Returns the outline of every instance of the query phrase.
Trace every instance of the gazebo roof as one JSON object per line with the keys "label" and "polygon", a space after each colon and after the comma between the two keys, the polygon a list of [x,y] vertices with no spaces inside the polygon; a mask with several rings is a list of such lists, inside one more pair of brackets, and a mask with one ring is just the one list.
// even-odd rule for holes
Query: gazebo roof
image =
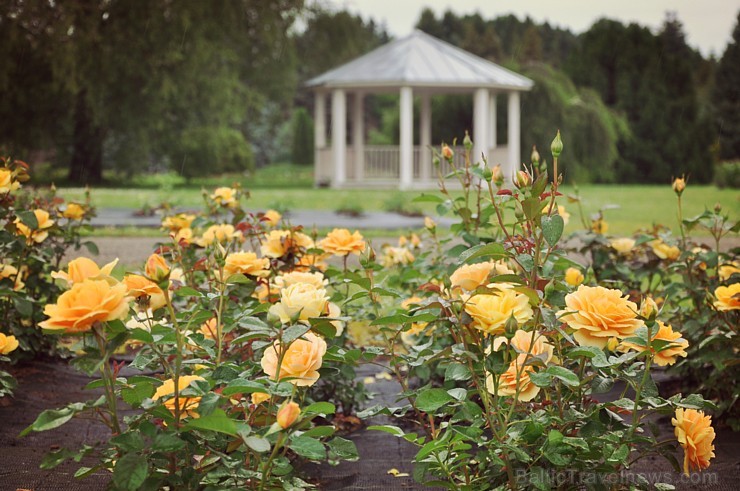
{"label": "gazebo roof", "polygon": [[416,29],[411,35],[392,41],[356,59],[309,80],[306,85],[315,88],[346,88],[401,87],[479,88],[483,87],[527,91],[534,85],[533,81],[525,77],[427,34]]}

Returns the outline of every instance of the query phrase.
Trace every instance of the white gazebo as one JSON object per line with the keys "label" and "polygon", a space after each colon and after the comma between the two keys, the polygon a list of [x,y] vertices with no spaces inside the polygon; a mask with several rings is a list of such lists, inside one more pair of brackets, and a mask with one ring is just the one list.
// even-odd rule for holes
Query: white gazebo
{"label": "white gazebo", "polygon": [[[388,43],[363,56],[308,81],[306,85],[315,91],[315,183],[340,187],[397,186],[401,189],[434,187],[437,173],[432,167],[431,145],[441,143],[431,141],[431,96],[439,94],[472,93],[474,109],[471,137],[474,143],[473,156],[476,161],[484,153],[490,164],[501,164],[505,176],[510,176],[520,167],[520,92],[530,90],[534,83],[527,78],[451,45],[416,29],[410,36]],[[365,144],[364,113],[364,96],[371,93],[387,93],[400,92],[400,146],[371,146]],[[496,98],[505,93],[508,100],[508,141],[506,145],[496,145]],[[420,96],[419,146],[414,146],[414,95]],[[351,144],[347,143],[347,97],[351,96]],[[331,141],[327,143],[327,98],[331,97]],[[456,158],[462,154],[457,150]]]}

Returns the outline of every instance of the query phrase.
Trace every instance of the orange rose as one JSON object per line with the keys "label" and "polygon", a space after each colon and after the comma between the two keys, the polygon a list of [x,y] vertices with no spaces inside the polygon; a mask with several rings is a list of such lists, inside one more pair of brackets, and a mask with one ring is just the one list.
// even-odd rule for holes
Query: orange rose
{"label": "orange rose", "polygon": [[290,401],[285,404],[279,409],[276,417],[277,423],[281,428],[286,429],[296,422],[301,412],[300,407],[296,402]]}
{"label": "orange rose", "polygon": [[195,219],[195,215],[189,214],[181,213],[176,215],[172,216],[165,217],[162,223],[162,228],[168,229],[172,232],[176,233],[182,229],[189,228]]}
{"label": "orange rose", "polygon": [[714,293],[716,299],[713,304],[716,310],[721,311],[728,311],[740,309],[740,283],[736,283],[728,286],[721,286],[716,289]]}
{"label": "orange rose", "polygon": [[175,232],[171,232],[170,236],[176,244],[180,244],[186,246],[193,242],[193,230],[189,227],[185,227],[180,229]]}
{"label": "orange rose", "polygon": [[396,265],[406,265],[415,261],[414,255],[406,247],[397,247],[387,246],[383,248],[383,256],[381,259],[381,263],[386,267],[390,267]]}
{"label": "orange rose", "polygon": [[677,439],[684,451],[684,473],[688,476],[691,470],[695,469],[700,471],[709,467],[711,458],[715,457],[713,441],[715,437],[715,432],[711,425],[711,416],[705,416],[703,412],[692,409],[677,408],[672,423],[675,428],[674,432]]}
{"label": "orange rose", "polygon": [[533,357],[539,357],[545,364],[551,361],[553,354],[554,346],[550,344],[545,336],[536,333],[525,331],[518,328],[513,337],[509,340],[502,336],[497,337],[494,341],[492,346],[493,350],[498,350],[502,344],[508,344],[513,347],[519,353],[529,354]]}
{"label": "orange rose", "polygon": [[663,240],[658,239],[648,242],[652,249],[653,253],[661,259],[667,259],[673,261],[679,258],[681,252],[679,248],[675,246],[671,246],[662,241]]}
{"label": "orange rose", "polygon": [[319,378],[318,370],[322,367],[323,358],[327,348],[326,342],[319,336],[309,331],[301,338],[295,340],[285,349],[278,375],[278,361],[284,348],[277,342],[266,349],[261,360],[261,365],[265,373],[273,380],[281,380],[285,378],[290,378],[289,382],[299,386],[312,386]]}
{"label": "orange rose", "polygon": [[128,289],[128,294],[135,298],[140,305],[156,310],[166,305],[164,293],[157,284],[143,276],[134,274],[130,274],[123,277],[123,282]]}
{"label": "orange rose", "polygon": [[148,258],[145,264],[145,275],[150,279],[156,282],[160,282],[167,278],[170,272],[170,267],[162,256],[158,254],[151,254]]}
{"label": "orange rose", "polygon": [[270,394],[258,392],[255,392],[251,394],[251,400],[252,404],[257,405],[270,399],[271,398]]}
{"label": "orange rose", "polygon": [[[651,351],[654,355],[654,360],[657,365],[661,366],[674,365],[678,356],[687,357],[686,349],[689,344],[686,340],[681,338],[681,333],[673,331],[672,327],[666,324],[661,321],[657,321],[659,327],[658,332],[653,335],[652,340],[661,340],[671,342],[666,348],[656,353],[651,347]],[[626,351],[633,350],[639,352],[645,351],[646,347],[635,343],[624,341],[619,346],[620,351]]]}
{"label": "orange rose", "polygon": [[0,333],[0,355],[6,355],[18,348],[19,344],[18,340],[12,335],[9,336],[2,333]]}
{"label": "orange rose", "polygon": [[258,258],[256,254],[252,252],[236,252],[228,254],[225,261],[224,272],[226,279],[232,275],[239,273],[249,276],[258,277],[265,277],[269,275],[270,261],[266,258]]}
{"label": "orange rose", "polygon": [[51,273],[52,278],[59,279],[65,281],[69,287],[76,283],[79,283],[87,279],[106,279],[110,277],[112,271],[118,262],[118,258],[100,268],[93,260],[85,257],[81,257],[68,262],[67,271],[59,271]]}
{"label": "orange rose", "polygon": [[322,249],[326,252],[338,256],[347,256],[350,254],[358,255],[365,250],[366,244],[362,235],[357,230],[351,234],[348,229],[341,229],[335,228],[332,232],[328,233],[324,239],[319,242],[318,247]]}
{"label": "orange rose", "polygon": [[467,264],[460,267],[450,276],[451,286],[454,293],[463,290],[469,292],[487,284],[489,276],[494,275],[514,274],[514,271],[509,268],[504,261],[489,261],[485,262],[472,264]]}
{"label": "orange rose", "polygon": [[620,255],[629,255],[632,251],[635,245],[636,241],[631,238],[617,238],[610,241],[610,246]]}
{"label": "orange rose", "polygon": [[43,242],[48,237],[48,233],[47,229],[53,226],[55,222],[50,219],[50,215],[46,210],[36,209],[34,212],[38,225],[33,231],[28,226],[21,222],[20,218],[16,218],[15,223],[18,234],[26,237],[29,244]]}
{"label": "orange rose", "polygon": [[105,280],[88,280],[74,284],[71,289],[60,296],[55,304],[47,304],[43,313],[50,318],[39,324],[42,328],[52,330],[60,330],[67,334],[85,332],[89,331],[94,323],[120,319],[124,319],[128,315],[130,298],[127,294],[126,284],[118,283],[112,286]]}
{"label": "orange rose", "polygon": [[281,220],[282,216],[280,213],[275,210],[270,209],[263,214],[262,221],[265,224],[272,227],[277,226],[278,222]]}
{"label": "orange rose", "polygon": [[233,241],[243,241],[243,235],[241,231],[237,231],[233,225],[229,224],[219,224],[210,226],[203,234],[203,236],[195,242],[202,247],[206,247],[216,242],[222,244]]}
{"label": "orange rose", "polygon": [[295,255],[314,247],[314,241],[308,236],[300,232],[293,232],[286,230],[274,230],[269,232],[261,244],[261,252],[263,256],[271,258],[279,258],[291,254]]}
{"label": "orange rose", "polygon": [[566,295],[565,300],[567,309],[559,312],[565,322],[575,331],[574,336],[580,345],[604,348],[610,337],[624,338],[633,334],[644,323],[637,316],[637,305],[623,297],[621,291],[614,289],[607,289],[599,286],[592,287],[582,285],[574,292]]}
{"label": "orange rose", "polygon": [[11,265],[4,264],[0,263],[0,280],[5,279],[10,279],[13,283],[13,291],[19,291],[25,287],[25,283],[23,281],[23,275],[19,273],[18,269]]}
{"label": "orange rose", "polygon": [[464,309],[473,319],[473,327],[489,334],[501,334],[510,318],[514,317],[519,325],[523,324],[533,317],[533,312],[530,306],[528,297],[509,288],[505,288],[495,293],[487,294],[479,294],[472,297],[465,302]]}
{"label": "orange rose", "polygon": [[518,401],[526,402],[532,400],[539,393],[540,388],[531,382],[530,375],[534,370],[533,366],[529,364],[531,361],[526,353],[521,353],[517,357],[509,366],[507,370],[499,377],[498,384],[498,390],[495,391],[496,387],[493,379],[493,375],[489,374],[486,381],[487,389],[490,393],[495,393],[500,396],[516,396]]}

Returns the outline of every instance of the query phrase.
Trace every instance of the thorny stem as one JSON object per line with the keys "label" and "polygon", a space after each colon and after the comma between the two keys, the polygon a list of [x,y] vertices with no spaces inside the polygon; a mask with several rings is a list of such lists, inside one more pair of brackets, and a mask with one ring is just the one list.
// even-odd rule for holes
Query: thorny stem
{"label": "thorny stem", "polygon": [[100,352],[103,356],[101,368],[101,374],[110,415],[111,428],[115,435],[121,434],[121,430],[117,410],[117,401],[115,395],[115,382],[110,368],[109,359],[109,354],[106,348],[106,342],[104,330],[105,328],[102,324],[98,324],[92,328],[94,335],[99,347]]}

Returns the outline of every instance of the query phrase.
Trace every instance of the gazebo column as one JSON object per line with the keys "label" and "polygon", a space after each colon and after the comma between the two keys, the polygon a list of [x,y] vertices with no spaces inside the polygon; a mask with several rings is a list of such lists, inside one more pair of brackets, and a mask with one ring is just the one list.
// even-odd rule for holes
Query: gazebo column
{"label": "gazebo column", "polygon": [[353,131],[352,142],[354,153],[354,179],[358,182],[364,181],[364,94],[358,90],[354,95],[353,116]]}
{"label": "gazebo column", "polygon": [[346,180],[346,170],[345,166],[346,154],[346,98],[344,90],[340,89],[334,89],[332,96],[332,145],[334,170],[334,174],[332,182],[333,187],[339,187],[343,186]]}
{"label": "gazebo column", "polygon": [[488,158],[489,149],[488,144],[489,133],[488,126],[490,118],[489,101],[489,90],[484,88],[478,88],[474,94],[473,129],[473,153],[471,157],[471,163],[482,162],[482,154]]}
{"label": "gazebo column", "polygon": [[520,145],[520,97],[518,91],[511,91],[508,95],[508,154],[509,166],[506,170],[505,177],[509,180],[513,179],[514,173],[519,170],[521,164]]}
{"label": "gazebo column", "polygon": [[314,182],[319,183],[322,178],[322,171],[324,162],[321,162],[322,149],[326,147],[326,98],[324,92],[318,91],[315,94],[314,117],[314,171],[315,177]]}
{"label": "gazebo column", "polygon": [[431,97],[429,93],[422,93],[421,97],[420,120],[420,180],[423,182],[429,181],[431,174],[431,153],[430,149],[431,145]]}
{"label": "gazebo column", "polygon": [[490,117],[489,122],[489,145],[490,149],[495,149],[497,146],[497,97],[495,92],[490,91],[489,106],[489,113]]}
{"label": "gazebo column", "polygon": [[400,180],[399,189],[410,189],[413,179],[413,92],[411,87],[402,87],[400,90],[400,161]]}

